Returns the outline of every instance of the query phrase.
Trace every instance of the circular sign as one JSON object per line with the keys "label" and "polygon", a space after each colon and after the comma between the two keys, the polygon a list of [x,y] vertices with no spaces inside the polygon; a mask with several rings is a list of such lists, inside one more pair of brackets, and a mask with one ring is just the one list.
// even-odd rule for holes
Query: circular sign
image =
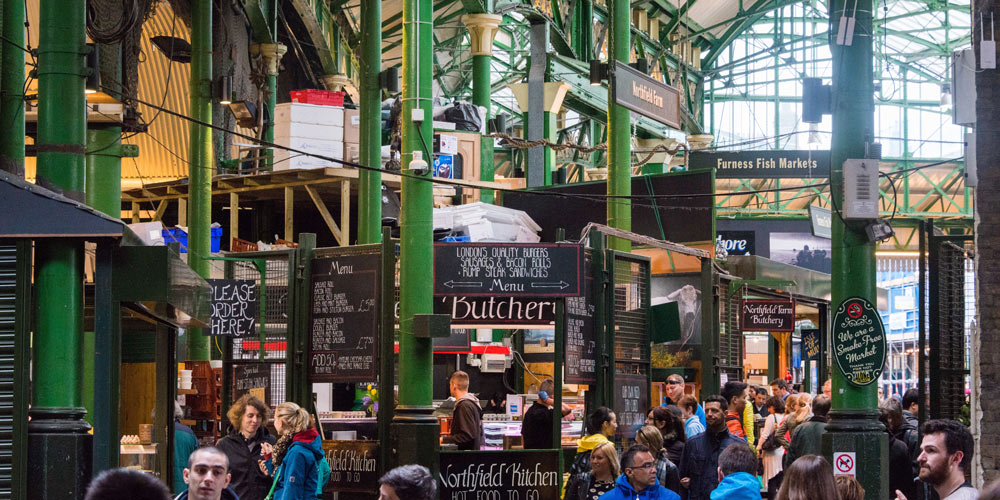
{"label": "circular sign", "polygon": [[866,298],[852,297],[843,301],[837,309],[832,326],[834,356],[841,371],[848,382],[856,386],[864,386],[876,382],[881,374],[886,361],[887,349],[884,327],[876,308]]}
{"label": "circular sign", "polygon": [[838,474],[852,474],[854,469],[854,462],[853,457],[845,453],[839,455],[835,460],[835,466]]}

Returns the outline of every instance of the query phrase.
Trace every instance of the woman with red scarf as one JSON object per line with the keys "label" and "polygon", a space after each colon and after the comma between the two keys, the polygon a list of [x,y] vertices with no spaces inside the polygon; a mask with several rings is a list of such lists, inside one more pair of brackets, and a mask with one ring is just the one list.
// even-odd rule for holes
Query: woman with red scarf
{"label": "woman with red scarf", "polygon": [[268,498],[272,500],[316,500],[320,480],[318,464],[324,458],[319,433],[314,429],[308,412],[293,402],[284,402],[275,409],[274,420],[275,428],[280,436],[273,448],[271,458],[268,463],[268,469],[274,477],[274,484]]}

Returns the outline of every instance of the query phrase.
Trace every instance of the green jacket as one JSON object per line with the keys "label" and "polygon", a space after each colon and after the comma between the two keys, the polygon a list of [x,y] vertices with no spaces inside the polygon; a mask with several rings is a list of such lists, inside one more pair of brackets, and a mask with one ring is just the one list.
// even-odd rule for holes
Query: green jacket
{"label": "green jacket", "polygon": [[799,457],[809,454],[822,455],[822,437],[825,432],[827,418],[823,417],[813,416],[807,421],[797,426],[792,436],[789,450],[784,457],[784,467],[786,468],[794,462]]}

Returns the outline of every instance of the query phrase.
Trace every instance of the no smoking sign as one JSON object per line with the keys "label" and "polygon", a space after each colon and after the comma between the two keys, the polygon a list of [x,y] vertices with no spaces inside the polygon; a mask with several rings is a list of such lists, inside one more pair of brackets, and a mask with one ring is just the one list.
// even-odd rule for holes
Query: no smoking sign
{"label": "no smoking sign", "polygon": [[834,452],[833,457],[834,475],[848,475],[856,477],[856,452]]}

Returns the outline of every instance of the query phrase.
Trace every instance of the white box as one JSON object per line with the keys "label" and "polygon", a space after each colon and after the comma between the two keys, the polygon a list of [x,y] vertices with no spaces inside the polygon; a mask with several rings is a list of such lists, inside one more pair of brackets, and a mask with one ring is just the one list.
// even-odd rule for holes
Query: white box
{"label": "white box", "polygon": [[274,128],[274,135],[276,139],[295,137],[313,139],[320,139],[334,141],[344,141],[344,128],[332,125],[324,125],[294,122],[276,122]]}
{"label": "white box", "polygon": [[344,123],[344,109],[340,107],[300,103],[285,103],[276,105],[275,112],[275,123],[286,122],[293,122],[309,124],[330,125],[343,127]]}
{"label": "white box", "polygon": [[[281,149],[275,149],[274,170],[285,170],[301,168],[341,167],[340,163],[326,159]],[[309,153],[339,160],[343,160],[343,143],[316,139],[293,138],[283,141],[277,139],[277,143],[305,153]]]}

